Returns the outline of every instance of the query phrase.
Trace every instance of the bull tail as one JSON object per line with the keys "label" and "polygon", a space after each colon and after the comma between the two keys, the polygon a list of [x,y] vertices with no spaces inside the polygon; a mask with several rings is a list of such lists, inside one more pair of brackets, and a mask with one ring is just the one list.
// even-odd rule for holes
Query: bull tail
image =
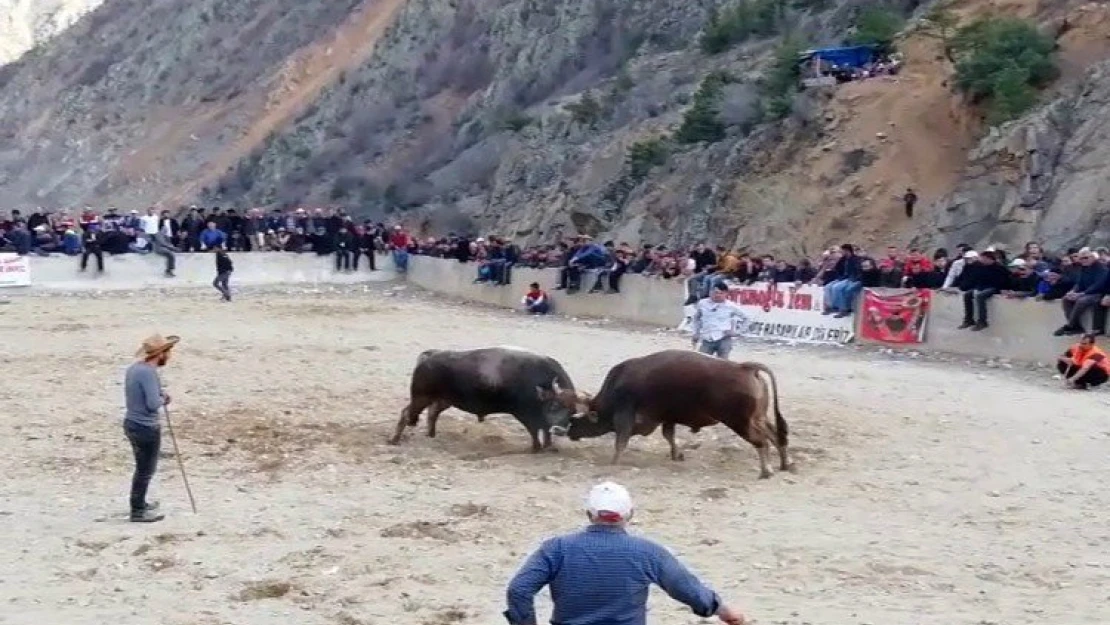
{"label": "bull tail", "polygon": [[783,416],[780,409],[776,378],[773,372],[770,368],[763,364],[755,362],[744,362],[743,366],[765,374],[769,377],[771,384],[773,400],[773,407],[775,418],[775,426],[776,444],[781,449],[785,449],[788,445],[788,438],[789,430],[788,425]]}

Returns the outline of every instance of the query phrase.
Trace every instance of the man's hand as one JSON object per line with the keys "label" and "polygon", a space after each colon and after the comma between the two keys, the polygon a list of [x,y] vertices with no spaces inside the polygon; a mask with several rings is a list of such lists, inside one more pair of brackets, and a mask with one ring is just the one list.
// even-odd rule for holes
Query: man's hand
{"label": "man's hand", "polygon": [[1069,293],[1065,294],[1064,299],[1071,301],[1078,299],[1079,295],[1078,293],[1074,292],[1067,292]]}
{"label": "man's hand", "polygon": [[165,393],[162,394],[163,405],[169,405],[171,402],[171,398],[169,394]]}
{"label": "man's hand", "polygon": [[745,625],[746,623],[745,617],[739,612],[732,609],[727,606],[722,605],[718,610],[717,615],[721,622],[725,623],[727,625]]}
{"label": "man's hand", "polygon": [[1100,306],[1110,307],[1110,295],[1104,295],[1100,301]]}

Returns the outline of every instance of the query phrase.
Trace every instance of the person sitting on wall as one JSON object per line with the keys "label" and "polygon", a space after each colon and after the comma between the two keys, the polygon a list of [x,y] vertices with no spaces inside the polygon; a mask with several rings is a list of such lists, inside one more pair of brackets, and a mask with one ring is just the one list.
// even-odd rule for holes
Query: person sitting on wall
{"label": "person sitting on wall", "polygon": [[1021,299],[1036,296],[1041,279],[1032,269],[1033,263],[1017,258],[1010,262],[1009,266],[1011,273],[1011,288],[1002,292],[1005,297]]}
{"label": "person sitting on wall", "polygon": [[1064,378],[1065,385],[1070,388],[1085,390],[1098,386],[1106,382],[1110,376],[1110,361],[1105,353],[1095,345],[1096,336],[1092,333],[1083,335],[1079,343],[1072,346],[1058,359],[1057,369]]}
{"label": "person sitting on wall", "polygon": [[529,290],[522,299],[522,303],[527,311],[532,314],[540,315],[545,314],[549,311],[550,307],[547,295],[540,287],[538,283],[534,282],[529,285]]}
{"label": "person sitting on wall", "polygon": [[1062,303],[1066,323],[1054,332],[1055,336],[1086,333],[1081,320],[1086,311],[1097,309],[1104,295],[1110,274],[1105,264],[1101,262],[1089,248],[1081,248],[1075,256],[1080,267],[1075,286],[1064,297]]}
{"label": "person sitting on wall", "polygon": [[862,288],[860,257],[856,255],[854,246],[850,244],[843,244],[840,248],[840,255],[832,269],[827,275],[827,280],[824,287],[824,297],[825,309],[822,314],[827,315],[831,314],[838,318],[843,318],[851,315],[855,298]]}
{"label": "person sitting on wall", "polygon": [[997,253],[989,250],[979,254],[977,262],[965,266],[957,281],[958,286],[962,292],[964,307],[964,319],[959,329],[971,328],[975,332],[989,327],[988,300],[995,295],[1010,288],[1011,277],[1007,269],[997,261]]}

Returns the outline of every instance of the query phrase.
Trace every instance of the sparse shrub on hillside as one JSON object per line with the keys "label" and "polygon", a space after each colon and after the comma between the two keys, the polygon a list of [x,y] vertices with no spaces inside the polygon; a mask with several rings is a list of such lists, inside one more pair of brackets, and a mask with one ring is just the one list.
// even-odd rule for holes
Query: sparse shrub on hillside
{"label": "sparse shrub on hillside", "polygon": [[639,141],[630,146],[627,154],[626,161],[629,167],[629,174],[633,181],[641,181],[653,167],[664,164],[668,156],[668,147],[664,139],[660,137]]}
{"label": "sparse shrub on hillside", "polygon": [[716,54],[753,37],[766,37],[780,32],[786,13],[786,0],[740,0],[718,11],[711,12],[699,42],[702,50],[709,54]]}
{"label": "sparse shrub on hillside", "polygon": [[946,4],[941,3],[936,5],[925,15],[920,24],[920,33],[938,39],[942,42],[945,56],[950,62],[954,62],[952,43],[957,31],[958,19],[956,15],[947,8]]}
{"label": "sparse shrub on hillside", "polygon": [[682,123],[675,135],[676,140],[683,143],[716,142],[724,138],[726,127],[719,117],[721,100],[724,86],[733,80],[725,72],[713,72],[703,80],[694,96],[693,104],[685,111]]}
{"label": "sparse shrub on hillside", "polygon": [[1011,17],[994,17],[981,19],[959,29],[951,43],[956,60],[956,86],[969,95],[973,102],[985,104],[988,123],[998,124],[1019,116],[1035,103],[1037,89],[1047,86],[1057,76],[1057,68],[1053,56],[1054,42],[1052,38],[1040,32],[1033,22]]}
{"label": "sparse shrub on hillside", "polygon": [[889,9],[881,7],[866,7],[859,12],[854,25],[854,32],[849,38],[849,42],[855,45],[875,45],[885,52],[892,49],[894,38],[904,25],[904,20],[901,16]]}
{"label": "sparse shrub on hillside", "polygon": [[567,111],[571,113],[572,119],[577,123],[589,126],[594,127],[601,117],[603,111],[600,102],[588,91],[576,102],[569,103],[563,106]]}
{"label": "sparse shrub on hillside", "polygon": [[779,120],[789,115],[793,108],[794,100],[798,92],[800,73],[798,56],[802,49],[801,43],[793,39],[785,39],[780,44],[774,55],[774,60],[764,73],[760,82],[761,107],[764,119],[768,121]]}
{"label": "sparse shrub on hillside", "polygon": [[511,132],[518,132],[530,125],[534,123],[533,119],[519,111],[514,110],[503,113],[500,117],[500,127]]}

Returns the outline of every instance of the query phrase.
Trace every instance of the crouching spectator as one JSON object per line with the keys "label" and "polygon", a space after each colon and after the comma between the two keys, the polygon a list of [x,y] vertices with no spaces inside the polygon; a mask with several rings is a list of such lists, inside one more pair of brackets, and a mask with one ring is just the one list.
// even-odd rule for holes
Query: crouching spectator
{"label": "crouching spectator", "polygon": [[1078,343],[1069,348],[1058,360],[1057,369],[1064,377],[1065,385],[1071,388],[1084,390],[1098,386],[1106,382],[1110,376],[1110,361],[1102,350],[1095,345],[1095,334],[1085,334]]}
{"label": "crouching spectator", "polygon": [[532,314],[542,315],[549,312],[550,307],[547,295],[540,287],[538,283],[533,282],[529,286],[529,290],[522,299],[522,303],[527,311]]}

